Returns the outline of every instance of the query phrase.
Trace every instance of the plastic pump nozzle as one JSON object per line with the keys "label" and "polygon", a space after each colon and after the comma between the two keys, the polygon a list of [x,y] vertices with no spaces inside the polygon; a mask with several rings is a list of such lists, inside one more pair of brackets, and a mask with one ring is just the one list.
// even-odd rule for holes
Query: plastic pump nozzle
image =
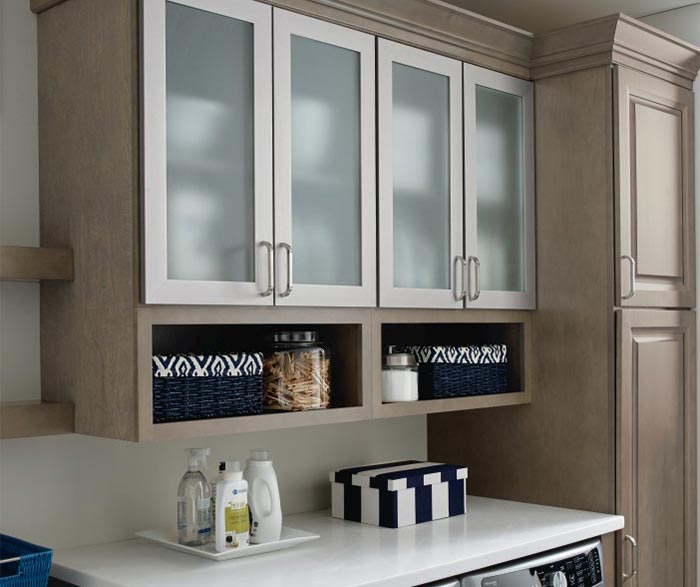
{"label": "plastic pump nozzle", "polygon": [[196,471],[201,470],[202,467],[206,467],[207,458],[211,453],[211,448],[190,448],[186,450],[188,457],[188,471]]}

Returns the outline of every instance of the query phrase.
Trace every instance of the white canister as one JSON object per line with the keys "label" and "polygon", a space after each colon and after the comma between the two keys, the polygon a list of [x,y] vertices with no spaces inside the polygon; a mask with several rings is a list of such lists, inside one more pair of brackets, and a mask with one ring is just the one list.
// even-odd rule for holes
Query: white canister
{"label": "white canister", "polygon": [[384,403],[395,402],[409,402],[418,400],[418,370],[416,362],[412,354],[408,353],[391,353],[384,356],[382,372],[382,398]]}

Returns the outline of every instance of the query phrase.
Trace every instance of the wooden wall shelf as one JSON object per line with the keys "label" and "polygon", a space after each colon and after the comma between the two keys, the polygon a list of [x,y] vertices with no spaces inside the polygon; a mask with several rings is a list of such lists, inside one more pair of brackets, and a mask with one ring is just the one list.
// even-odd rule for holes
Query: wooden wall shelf
{"label": "wooden wall shelf", "polygon": [[73,259],[73,252],[69,249],[38,247],[8,246],[0,246],[0,280],[21,281],[56,280],[72,281],[74,276]]}
{"label": "wooden wall shelf", "polygon": [[0,439],[20,438],[74,433],[74,405],[69,403],[45,402],[0,402]]}

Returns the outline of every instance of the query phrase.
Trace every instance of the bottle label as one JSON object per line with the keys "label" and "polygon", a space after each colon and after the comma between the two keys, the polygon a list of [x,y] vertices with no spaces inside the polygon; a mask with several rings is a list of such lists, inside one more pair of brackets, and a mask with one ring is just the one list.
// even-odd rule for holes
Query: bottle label
{"label": "bottle label", "polygon": [[234,532],[238,534],[248,533],[249,529],[249,514],[247,505],[236,507],[232,505],[232,506],[226,508],[225,513],[225,524],[226,532]]}
{"label": "bottle label", "polygon": [[245,497],[241,499],[242,496],[234,494],[233,498],[224,509],[224,528],[225,532],[224,543],[225,548],[230,549],[235,549],[249,545],[249,532],[250,526],[249,509]]}

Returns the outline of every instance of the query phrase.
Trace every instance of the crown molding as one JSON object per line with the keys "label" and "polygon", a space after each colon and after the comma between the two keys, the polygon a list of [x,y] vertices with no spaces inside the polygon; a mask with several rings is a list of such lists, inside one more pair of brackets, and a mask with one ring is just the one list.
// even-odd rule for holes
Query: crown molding
{"label": "crown molding", "polygon": [[533,36],[528,33],[438,0],[262,0],[272,5],[317,17],[396,41],[523,78],[528,78]]}
{"label": "crown molding", "polygon": [[615,14],[610,16],[589,21],[547,33],[534,36],[531,66],[531,79],[538,79],[598,66],[616,64],[624,65],[691,89],[700,65],[700,48],[672,36],[623,14]]}
{"label": "crown molding", "polygon": [[[624,65],[690,89],[700,67],[700,48],[676,38],[623,14],[615,14],[545,33],[534,35],[439,0],[260,0],[271,5],[329,21],[521,78],[538,79],[589,68],[615,64]],[[38,14],[68,0],[30,0],[31,9]]]}

